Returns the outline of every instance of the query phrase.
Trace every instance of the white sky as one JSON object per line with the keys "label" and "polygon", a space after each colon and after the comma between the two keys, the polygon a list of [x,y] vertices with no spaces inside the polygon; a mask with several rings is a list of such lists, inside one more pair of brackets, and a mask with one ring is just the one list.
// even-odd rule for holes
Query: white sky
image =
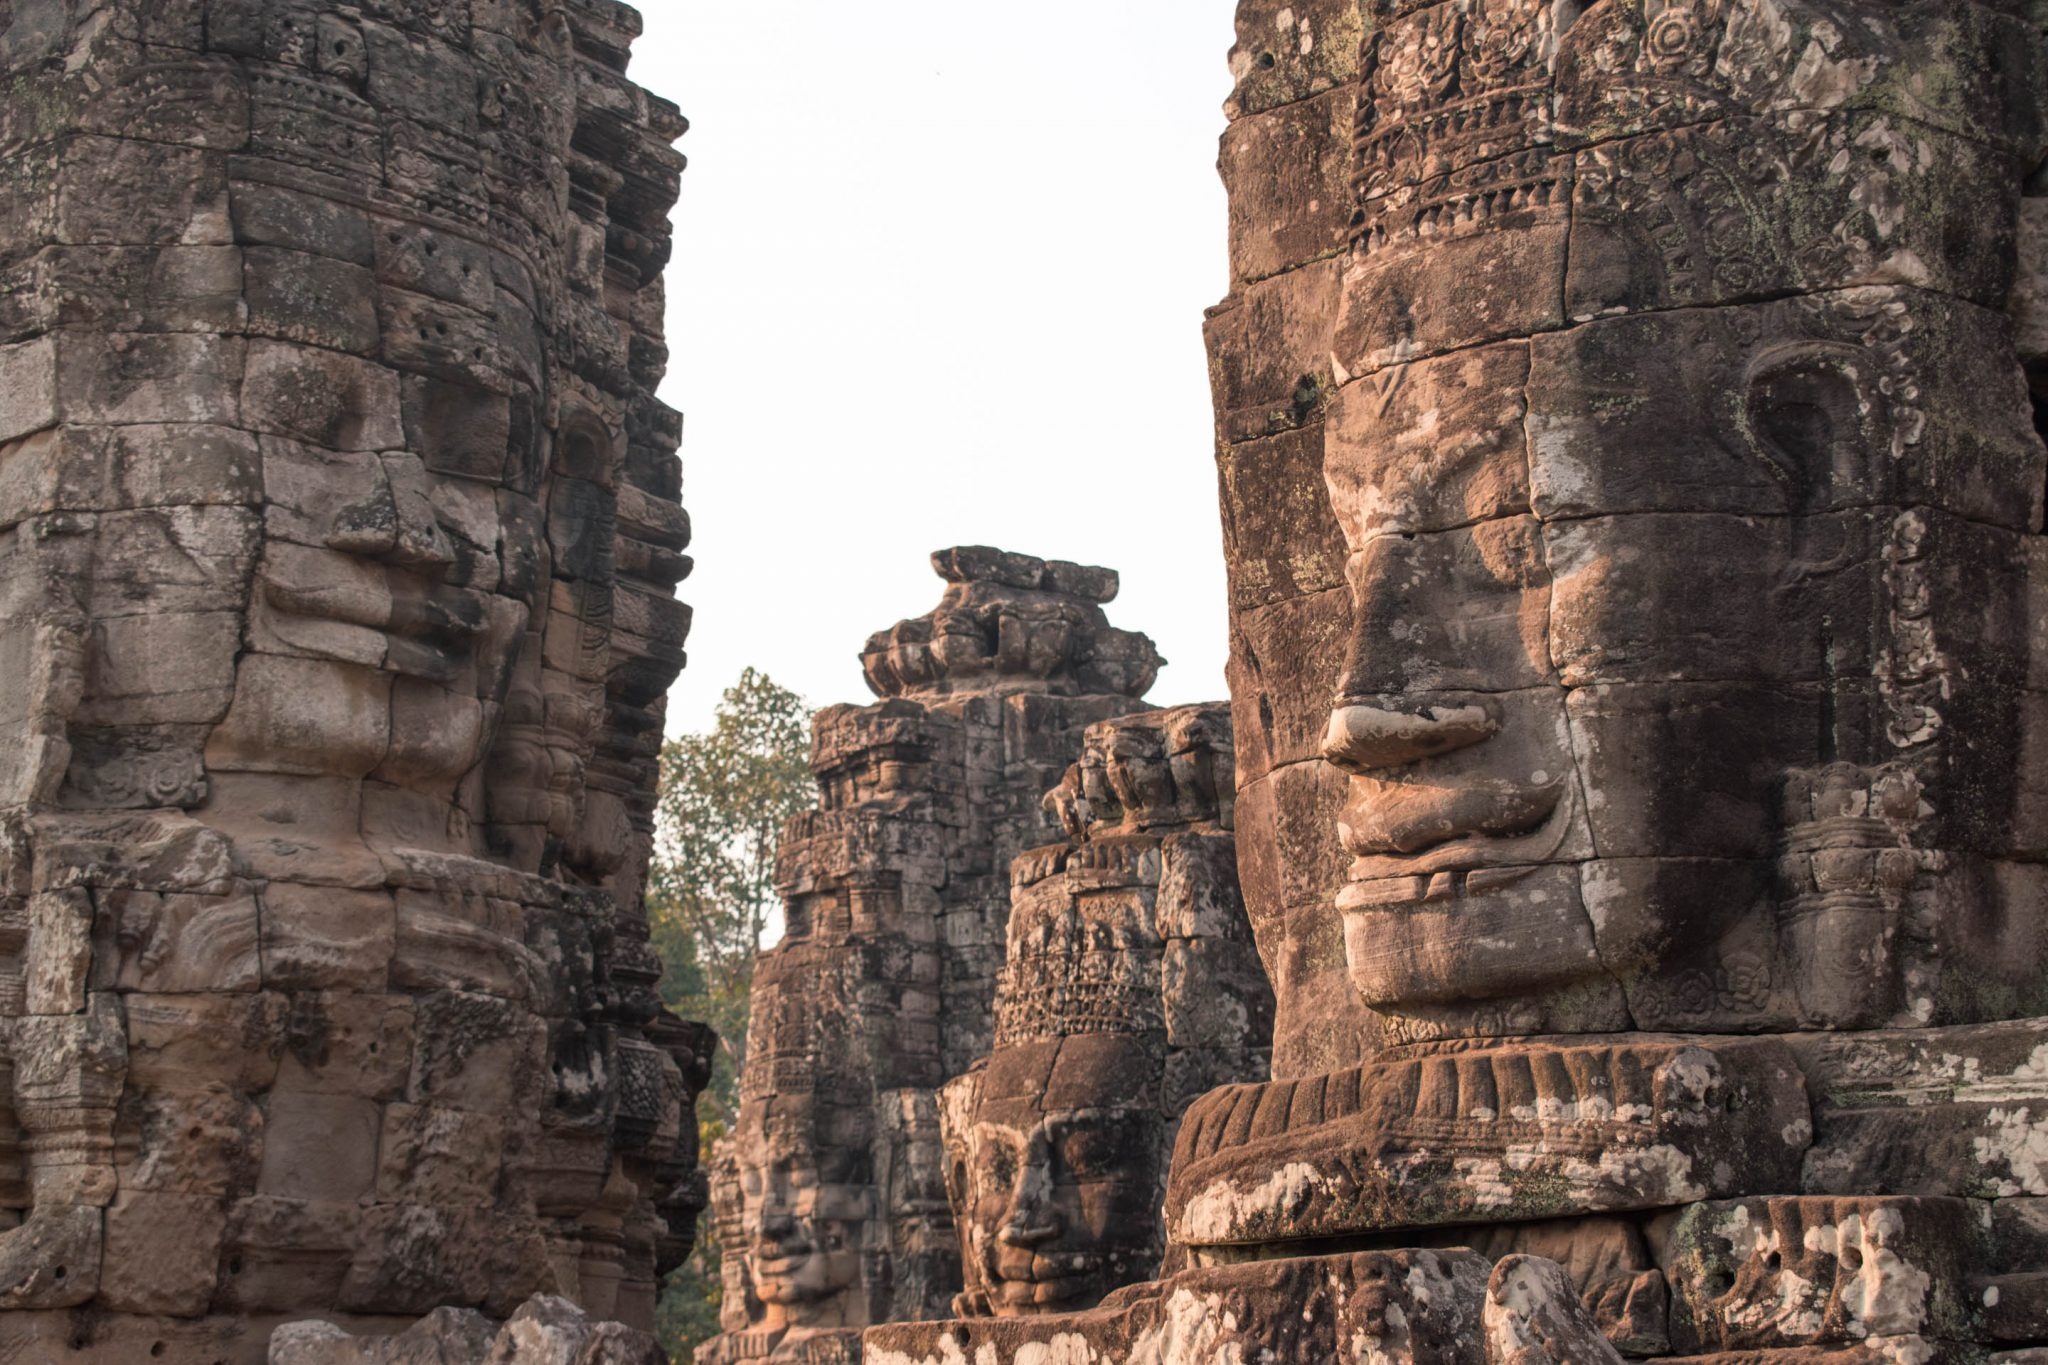
{"label": "white sky", "polygon": [[679,103],[692,122],[670,287],[671,376],[663,397],[687,414],[683,455],[698,569],[680,591],[697,608],[688,668],[672,697],[671,731],[706,729],[719,693],[752,664],[819,704],[868,700],[857,657],[868,633],[930,610],[943,587],[926,564],[932,549],[975,543],[1118,568],[1125,586],[1111,620],[1151,634],[1171,663],[1150,695],[1163,703],[1223,698],[1227,618],[1201,314],[1226,291],[1226,208],[1214,168],[1235,0],[1042,0],[1018,5],[930,0],[640,0],[648,32],[636,49],[634,78]]}

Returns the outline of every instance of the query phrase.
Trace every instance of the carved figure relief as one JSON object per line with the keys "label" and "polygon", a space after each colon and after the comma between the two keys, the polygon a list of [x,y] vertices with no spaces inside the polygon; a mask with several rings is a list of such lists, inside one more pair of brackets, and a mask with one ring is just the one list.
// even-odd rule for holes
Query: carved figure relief
{"label": "carved figure relief", "polygon": [[1110,1291],[1156,1273],[1165,1247],[1158,1211],[1179,1114],[1193,1099],[1222,1081],[1262,1079],[1272,1002],[1238,898],[1229,816],[1233,775],[1229,715],[1219,706],[1194,706],[1101,722],[1087,730],[1082,758],[1046,799],[1071,842],[1025,853],[1013,864],[1007,959],[998,979],[994,1053],[945,1087],[941,1104],[966,1287],[958,1306],[965,1316],[1010,1316],[1091,1307]]}
{"label": "carved figure relief", "polygon": [[869,1361],[1025,1362],[1037,1353],[1383,1361],[2023,1359],[2048,1333],[2011,1295],[2048,1272],[2019,1132],[2048,1101],[2029,1068],[2045,1038],[2035,609],[2044,481],[2038,172],[2048,149],[2048,41],[2037,14],[1964,0],[1902,7],[1843,0],[1418,0],[1367,4],[1355,64],[1298,39],[1340,30],[1351,4],[1244,2],[1224,166],[1233,201],[1233,291],[1210,320],[1233,601],[1239,852],[1246,906],[1277,995],[1274,1080],[1206,1094],[1183,1116],[1167,1186],[1168,1274],[1087,1312],[871,1329]]}
{"label": "carved figure relief", "polygon": [[688,569],[675,414],[662,406],[658,293],[683,120],[623,75],[638,19],[624,7],[228,0],[76,6],[30,0],[0,8],[0,65],[14,84],[0,128],[10,185],[0,240],[0,819],[0,1007],[13,1063],[6,1140],[18,1157],[1,1238],[0,1355],[193,1360],[255,1358],[270,1320],[316,1313],[383,1326],[445,1306],[505,1315],[532,1293],[564,1294],[598,1317],[649,1323],[660,1274],[688,1254],[703,1201],[691,1108],[708,1072],[709,1034],[662,1011],[641,901],[665,690],[681,667],[689,614],[672,596]]}

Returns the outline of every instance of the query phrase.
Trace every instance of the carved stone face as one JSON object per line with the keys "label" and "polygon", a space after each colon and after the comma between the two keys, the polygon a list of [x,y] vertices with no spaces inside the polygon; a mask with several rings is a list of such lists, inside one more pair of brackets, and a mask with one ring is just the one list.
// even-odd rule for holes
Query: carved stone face
{"label": "carved stone face", "polygon": [[[274,345],[250,365],[294,436],[260,439],[269,509],[249,606],[248,647],[237,666],[233,707],[207,748],[224,822],[264,833],[268,814],[287,808],[300,845],[345,844],[356,831],[371,844],[499,856],[528,871],[540,871],[561,848],[600,875],[615,866],[631,832],[607,828],[574,844],[586,814],[584,773],[605,718],[615,525],[611,438],[580,431],[522,436],[533,395],[504,399],[464,385],[397,374],[312,350]],[[498,831],[488,841],[471,834],[488,819]],[[483,761],[499,745],[487,782]]]}
{"label": "carved stone face", "polygon": [[[1112,1065],[1085,1107],[1049,1109],[1036,1097],[982,1100],[968,1134],[965,1173],[965,1252],[979,1272],[994,1314],[1008,1316],[1094,1305],[1109,1291],[1133,1280],[1133,1268],[1153,1263],[1158,1256],[1159,1151],[1167,1119],[1153,1106],[1127,1107],[1114,1092],[1123,1068]],[[1135,1041],[1117,1040],[1133,1055],[1144,1052]]]}
{"label": "carved stone face", "polygon": [[[298,657],[328,660],[335,668],[293,670],[335,680],[326,691],[353,683],[372,687],[367,671],[389,674],[424,699],[430,690],[453,724],[432,734],[398,736],[411,780],[447,779],[473,765],[481,738],[478,698],[496,690],[478,665],[501,664],[527,619],[527,604],[491,593],[498,584],[498,489],[492,484],[432,474],[416,455],[405,452],[338,457],[280,450],[267,464],[286,478],[303,467],[309,482],[320,479],[293,520],[297,538],[271,537],[258,572],[259,637]],[[347,711],[322,710],[305,715],[307,749],[331,753],[331,767],[347,773],[368,761],[380,735],[353,728]],[[396,770],[388,740],[378,767]]]}
{"label": "carved stone face", "polygon": [[[809,1325],[819,1306],[840,1299],[860,1283],[861,1237],[873,1203],[873,1187],[858,1177],[857,1160],[846,1154],[823,1153],[806,1140],[787,1136],[766,1144],[765,1152],[741,1154],[742,1247],[755,1295],[764,1303],[782,1307],[785,1325]],[[815,1325],[840,1325],[837,1315],[827,1313]]]}
{"label": "carved stone face", "polygon": [[[681,115],[622,76],[635,17],[526,3],[357,5],[331,0],[116,1],[87,17],[66,6],[0,4],[0,69],[43,116],[44,165],[1,230],[10,301],[0,512],[0,717],[22,741],[1,746],[0,800],[23,830],[5,841],[0,1013],[61,1021],[11,1052],[42,1059],[20,1100],[24,1171],[4,1201],[34,1310],[92,1306],[117,1356],[149,1354],[111,1320],[156,1311],[195,1320],[258,1302],[274,1313],[410,1317],[434,1303],[472,1303],[497,1316],[544,1288],[606,1319],[651,1322],[658,1278],[688,1253],[695,1216],[693,1099],[705,1083],[708,1042],[660,1008],[641,888],[656,796],[660,699],[681,665],[687,613],[671,592],[688,567],[675,413],[659,402],[659,290]],[[93,1216],[135,1161],[209,1186],[213,1210],[171,1215],[191,1277],[147,1307],[118,1285],[171,1264],[157,1246],[120,1246]],[[92,866],[70,885],[64,962],[26,969],[26,872],[87,850]],[[127,1066],[126,1021],[175,1018],[221,1044],[166,1067]],[[227,1221],[229,1209],[272,1199],[348,1212],[291,1227]],[[459,1157],[456,1186],[420,1163],[360,1160],[425,1144]],[[94,243],[53,274],[25,268],[75,234]],[[60,229],[53,206],[68,197],[96,226]],[[404,1213],[431,1203],[457,1214],[424,1231]],[[98,300],[61,322],[55,299]],[[517,749],[487,780],[497,737]]]}
{"label": "carved stone face", "polygon": [[[616,171],[569,155],[577,114],[559,84],[572,68],[568,20],[500,17],[508,32],[482,41],[459,79],[443,84],[425,54],[471,24],[421,15],[395,26],[327,5],[226,0],[209,10],[208,37],[225,55],[265,63],[265,97],[252,115],[245,90],[231,106],[259,129],[250,154],[294,165],[220,191],[218,231],[246,245],[230,426],[247,445],[232,467],[262,515],[230,600],[213,600],[210,645],[229,649],[230,704],[205,714],[204,791],[182,803],[250,848],[264,876],[366,883],[374,869],[362,847],[476,856],[598,884],[633,862],[653,774],[623,743],[681,665],[682,617],[668,590],[687,569],[688,530],[666,470],[626,454],[628,423],[670,423],[632,374],[557,363],[581,328],[610,339],[616,321],[566,305],[655,266],[635,253],[652,235],[610,228],[630,212],[602,190]],[[641,606],[630,645],[612,627],[620,594]],[[498,234],[459,229],[495,212],[505,220]],[[593,784],[587,769],[608,744],[613,766]],[[392,197],[367,211],[366,174]],[[362,158],[362,146],[386,145],[391,164]],[[198,724],[198,702],[187,698],[178,722]]]}
{"label": "carved stone face", "polygon": [[[1398,1039],[1635,1027],[1704,1030],[1864,1027],[2013,1010],[1964,983],[1987,970],[2018,991],[2022,974],[1981,947],[2006,932],[2041,831],[2019,757],[2036,729],[2027,609],[2043,464],[1998,278],[2025,161],[1987,153],[1959,108],[1910,133],[1881,112],[1906,52],[1951,41],[1910,15],[1875,21],[1825,58],[1782,22],[1834,33],[1829,6],[1752,7],[1594,7],[1507,0],[1392,9],[1366,49],[1353,160],[1359,188],[1335,321],[1336,392],[1324,422],[1324,475],[1345,544],[1355,623],[1323,754],[1350,775],[1340,841],[1353,860],[1340,900],[1352,980]],[[1809,98],[1806,62],[1830,69],[1825,120],[1775,117]],[[1886,814],[1819,810],[1815,776]],[[1766,207],[1745,187],[1780,185]]]}
{"label": "carved stone face", "polygon": [[[1867,1026],[1919,1008],[1913,965],[1894,944],[1918,841],[2011,857],[2043,842],[1999,735],[2024,728],[2025,612],[2040,453],[2014,371],[1969,402],[1946,377],[1962,354],[1996,354],[1998,319],[1964,305],[1872,288],[1816,299],[1625,317],[1395,368],[1345,390],[1333,408],[1325,476],[1348,542],[1356,628],[1324,755],[1352,775],[1339,833],[1354,861],[1340,902],[1352,975],[1365,1000],[1409,1037],[1648,1027]],[[1907,858],[1887,887],[1868,877],[1869,911],[1815,929],[1780,911],[1805,891],[1800,829],[1819,818],[1799,804],[1815,770],[1840,763],[1855,771],[1872,824],[1849,842]],[[1958,753],[1972,752],[1970,782],[1993,796],[1963,817]],[[1924,626],[1933,602],[1954,600],[1954,624],[1937,643]],[[1830,964],[1866,979],[1847,994],[1814,980]]]}

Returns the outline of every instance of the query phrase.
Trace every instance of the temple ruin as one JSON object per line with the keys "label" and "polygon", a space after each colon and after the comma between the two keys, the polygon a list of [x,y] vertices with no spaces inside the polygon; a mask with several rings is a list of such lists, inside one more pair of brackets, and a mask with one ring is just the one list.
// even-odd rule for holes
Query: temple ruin
{"label": "temple ruin", "polygon": [[2048,1336],[2048,15],[2037,0],[1240,0],[1222,168],[1230,199],[1230,289],[1207,317],[1231,614],[1231,710],[1150,707],[1157,651],[1107,619],[1114,572],[981,548],[940,553],[941,606],[868,642],[874,703],[817,717],[818,806],[787,831],[779,869],[789,934],[759,964],[738,1129],[704,1176],[693,1115],[715,1040],[661,1008],[643,898],[664,715],[690,625],[677,415],[655,397],[682,116],[625,75],[639,19],[615,0],[0,0],[0,1360],[98,1365],[654,1365],[653,1304],[710,1201],[727,1251],[724,1332],[699,1359],[835,1365],[1619,1365],[2039,1365]]}
{"label": "temple ruin", "polygon": [[715,1166],[714,1198],[725,1254],[724,1334],[698,1353],[709,1361],[858,1361],[861,1327],[947,1315],[961,1286],[960,1254],[948,1203],[939,1114],[939,1088],[991,1049],[1010,904],[1010,863],[1044,834],[1043,798],[1080,755],[1089,725],[1139,710],[1162,662],[1146,636],[1110,627],[1103,609],[1120,588],[1115,572],[970,546],[932,556],[947,586],[937,610],[870,638],[862,661],[876,704],[827,708],[815,719],[812,761],[821,802],[786,828],[777,864],[787,935],[757,966],[737,1128]]}
{"label": "temple ruin", "polygon": [[1233,598],[1239,866],[1278,1008],[1273,1081],[1213,1091],[1184,1117],[1169,1179],[1167,1275],[1083,1313],[871,1329],[869,1365],[1092,1360],[1419,1362],[2029,1362],[2048,1348],[2048,1187],[2038,1153],[2048,1006],[2040,789],[2043,446],[2034,395],[2048,394],[2042,302],[2048,47],[2039,8],[1962,0],[1598,0],[1243,0],[1224,168],[1232,199],[1233,290],[1209,319]]}
{"label": "temple ruin", "polygon": [[28,1361],[261,1362],[272,1327],[298,1317],[389,1333],[434,1310],[474,1309],[500,1320],[540,1293],[632,1327],[650,1325],[660,1276],[688,1255],[704,1197],[692,1105],[709,1072],[710,1035],[661,1009],[642,900],[666,690],[683,664],[688,520],[680,506],[679,417],[653,396],[665,367],[661,299],[684,120],[624,76],[639,17],[613,1],[11,0],[0,17],[0,970],[0,1358]]}
{"label": "temple ruin", "polygon": [[1135,714],[1089,727],[1081,759],[1046,799],[1068,838],[1019,856],[1013,864],[1006,960],[996,986],[994,1049],[941,1092],[948,1192],[960,1245],[964,1292],[956,1304],[963,1316],[1015,1316],[1092,1307],[1110,1292],[1155,1276],[1166,1248],[1160,1203],[1180,1118],[1193,1102],[1220,1085],[1267,1078],[1273,1002],[1239,894],[1231,829],[1235,788],[1230,719],[1225,707],[1197,705]]}

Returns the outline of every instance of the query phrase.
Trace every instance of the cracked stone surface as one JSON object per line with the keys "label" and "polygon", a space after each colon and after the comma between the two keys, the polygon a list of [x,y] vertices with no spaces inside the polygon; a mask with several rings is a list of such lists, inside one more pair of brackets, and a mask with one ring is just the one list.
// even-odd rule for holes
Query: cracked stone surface
{"label": "cracked stone surface", "polygon": [[[963,1281],[941,1122],[941,1087],[1026,1025],[996,1008],[1011,910],[1013,860],[1050,872],[1057,855],[1018,858],[1047,838],[1045,799],[1107,722],[1140,711],[1161,662],[1149,638],[1110,626],[1104,609],[1121,586],[1114,571],[971,546],[935,553],[932,565],[947,585],[935,611],[872,636],[861,655],[876,704],[826,708],[814,721],[812,761],[821,801],[785,828],[777,864],[788,934],[756,964],[738,1124],[713,1161],[713,1206],[725,1252],[721,1336],[699,1349],[700,1362],[857,1360],[863,1326],[949,1313]],[[1133,755],[1117,771],[1146,774],[1145,806],[1176,764],[1185,772],[1186,808],[1161,809],[1152,844],[1212,813],[1228,787],[1227,719],[1187,725],[1174,746],[1156,729],[1148,763]],[[1190,915],[1204,894],[1224,894],[1198,856],[1183,870]],[[1070,818],[1090,822],[1079,790],[1064,805]],[[1095,797],[1110,809],[1099,771]]]}
{"label": "cracked stone surface", "polygon": [[1013,864],[1006,960],[996,984],[994,1051],[942,1091],[940,1112],[965,1285],[957,1307],[966,1316],[1011,1316],[1091,1307],[1107,1293],[1158,1273],[1167,1237],[1160,1211],[1167,1165],[1184,1110],[1218,1083],[1265,1078],[1273,1004],[1238,893],[1231,831],[1234,779],[1227,708],[1184,706],[1097,723],[1086,732],[1083,757],[1047,798],[1069,841],[1022,854]]}
{"label": "cracked stone surface", "polygon": [[[1164,1276],[1083,1313],[872,1328],[867,1353],[889,1365],[1162,1360],[1898,1362],[2035,1361],[2048,1347],[2042,1120],[2048,1105],[2048,941],[2042,937],[2042,491],[2048,479],[2040,169],[2048,152],[2048,14],[2029,4],[1966,0],[1241,0],[1222,167],[1231,202],[1232,290],[1208,316],[1231,601],[1241,889],[1277,1003],[1272,1080],[1220,1088],[1186,1110],[1169,1172]],[[1476,1259],[1437,1291],[1463,1314],[1455,1345],[1429,1337],[1380,1256]],[[1304,1344],[1305,1332],[1364,1302],[1360,1329]]]}
{"label": "cracked stone surface", "polygon": [[0,847],[0,1358],[256,1362],[279,1321],[315,1315],[375,1336],[440,1308],[507,1316],[533,1294],[557,1295],[598,1318],[650,1325],[659,1275],[687,1256],[705,1198],[692,1111],[713,1040],[660,1008],[642,896],[666,689],[684,663],[689,522],[680,505],[679,417],[653,396],[667,360],[660,322],[683,118],[624,75],[639,17],[609,0],[11,0],[0,12]]}

